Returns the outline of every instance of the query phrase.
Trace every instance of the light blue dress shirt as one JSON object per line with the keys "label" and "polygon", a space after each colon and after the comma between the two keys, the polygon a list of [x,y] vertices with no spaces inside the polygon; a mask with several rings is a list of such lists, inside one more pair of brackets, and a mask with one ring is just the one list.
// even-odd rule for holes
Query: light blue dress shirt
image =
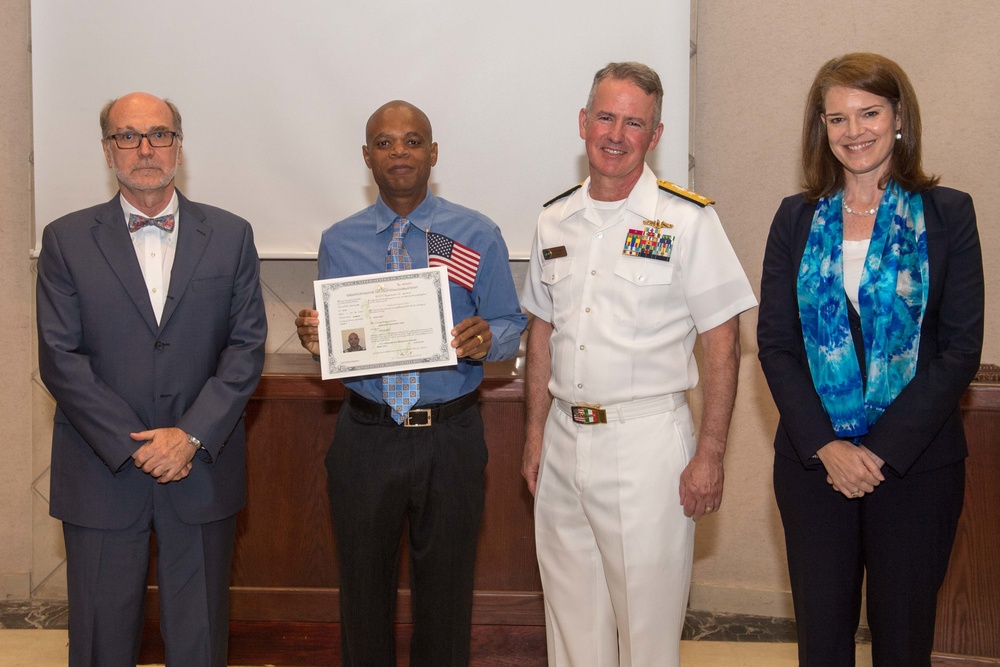
{"label": "light blue dress shirt", "polygon": [[[428,267],[427,231],[439,233],[479,253],[480,263],[472,291],[449,281],[454,324],[477,314],[488,322],[493,337],[490,349],[484,360],[459,359],[457,366],[421,371],[421,392],[418,407],[451,401],[476,389],[483,378],[482,361],[498,361],[513,358],[517,353],[521,334],[528,319],[520,309],[509,265],[508,251],[497,225],[484,215],[435,196],[429,191],[424,201],[406,217],[412,222],[403,241],[414,269]],[[333,225],[323,233],[319,250],[318,279],[339,278],[384,272],[387,247],[392,236],[392,224],[397,216],[379,197],[373,205]],[[345,386],[371,401],[382,403],[381,374],[343,379]]]}

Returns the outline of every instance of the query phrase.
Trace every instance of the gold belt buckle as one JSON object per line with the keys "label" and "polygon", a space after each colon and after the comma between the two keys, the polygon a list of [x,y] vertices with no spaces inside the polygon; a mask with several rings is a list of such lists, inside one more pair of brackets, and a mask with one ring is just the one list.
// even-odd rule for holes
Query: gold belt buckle
{"label": "gold belt buckle", "polygon": [[578,406],[571,406],[571,412],[572,418],[575,423],[588,425],[599,424],[607,424],[606,411],[597,405],[580,405]]}
{"label": "gold belt buckle", "polygon": [[427,427],[432,425],[432,411],[428,409],[411,409],[407,414],[402,426],[407,427]]}

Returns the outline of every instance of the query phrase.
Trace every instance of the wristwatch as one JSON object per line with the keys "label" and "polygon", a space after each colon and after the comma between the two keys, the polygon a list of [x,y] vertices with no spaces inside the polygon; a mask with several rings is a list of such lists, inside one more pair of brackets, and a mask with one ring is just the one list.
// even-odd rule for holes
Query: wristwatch
{"label": "wristwatch", "polygon": [[197,449],[203,449],[203,445],[199,439],[192,435],[188,434],[187,439],[188,443]]}

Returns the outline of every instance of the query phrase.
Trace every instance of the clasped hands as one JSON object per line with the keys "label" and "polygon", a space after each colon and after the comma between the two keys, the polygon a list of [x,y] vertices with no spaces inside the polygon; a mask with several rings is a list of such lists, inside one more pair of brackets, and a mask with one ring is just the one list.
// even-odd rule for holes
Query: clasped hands
{"label": "clasped hands", "polygon": [[865,446],[858,446],[844,440],[836,440],[828,443],[818,450],[817,454],[827,471],[827,481],[834,489],[848,498],[860,498],[866,493],[871,493],[885,478],[881,471],[884,461]]}
{"label": "clasped hands", "polygon": [[129,434],[133,440],[145,443],[132,454],[135,466],[156,479],[158,483],[164,484],[185,478],[192,470],[192,461],[198,450],[188,440],[187,434],[181,428],[172,427],[149,430]]}
{"label": "clasped hands", "polygon": [[[492,334],[488,323],[479,316],[472,316],[458,323],[450,332],[452,337],[451,346],[456,349],[457,357],[466,357],[476,360],[483,359],[491,348]],[[302,346],[313,355],[319,356],[320,352],[318,327],[319,327],[318,311],[310,309],[299,310],[298,316],[295,320],[296,331]]]}

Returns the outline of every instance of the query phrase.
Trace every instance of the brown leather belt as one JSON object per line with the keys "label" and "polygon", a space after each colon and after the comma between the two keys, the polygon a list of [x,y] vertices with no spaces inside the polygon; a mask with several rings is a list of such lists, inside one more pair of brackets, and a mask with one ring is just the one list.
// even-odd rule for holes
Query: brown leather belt
{"label": "brown leather belt", "polygon": [[463,412],[478,402],[478,392],[474,391],[449,402],[413,408],[407,413],[406,418],[402,424],[397,424],[392,418],[391,409],[387,404],[373,402],[348,389],[346,401],[352,409],[363,415],[404,427],[424,427],[431,426],[435,423],[444,421]]}

